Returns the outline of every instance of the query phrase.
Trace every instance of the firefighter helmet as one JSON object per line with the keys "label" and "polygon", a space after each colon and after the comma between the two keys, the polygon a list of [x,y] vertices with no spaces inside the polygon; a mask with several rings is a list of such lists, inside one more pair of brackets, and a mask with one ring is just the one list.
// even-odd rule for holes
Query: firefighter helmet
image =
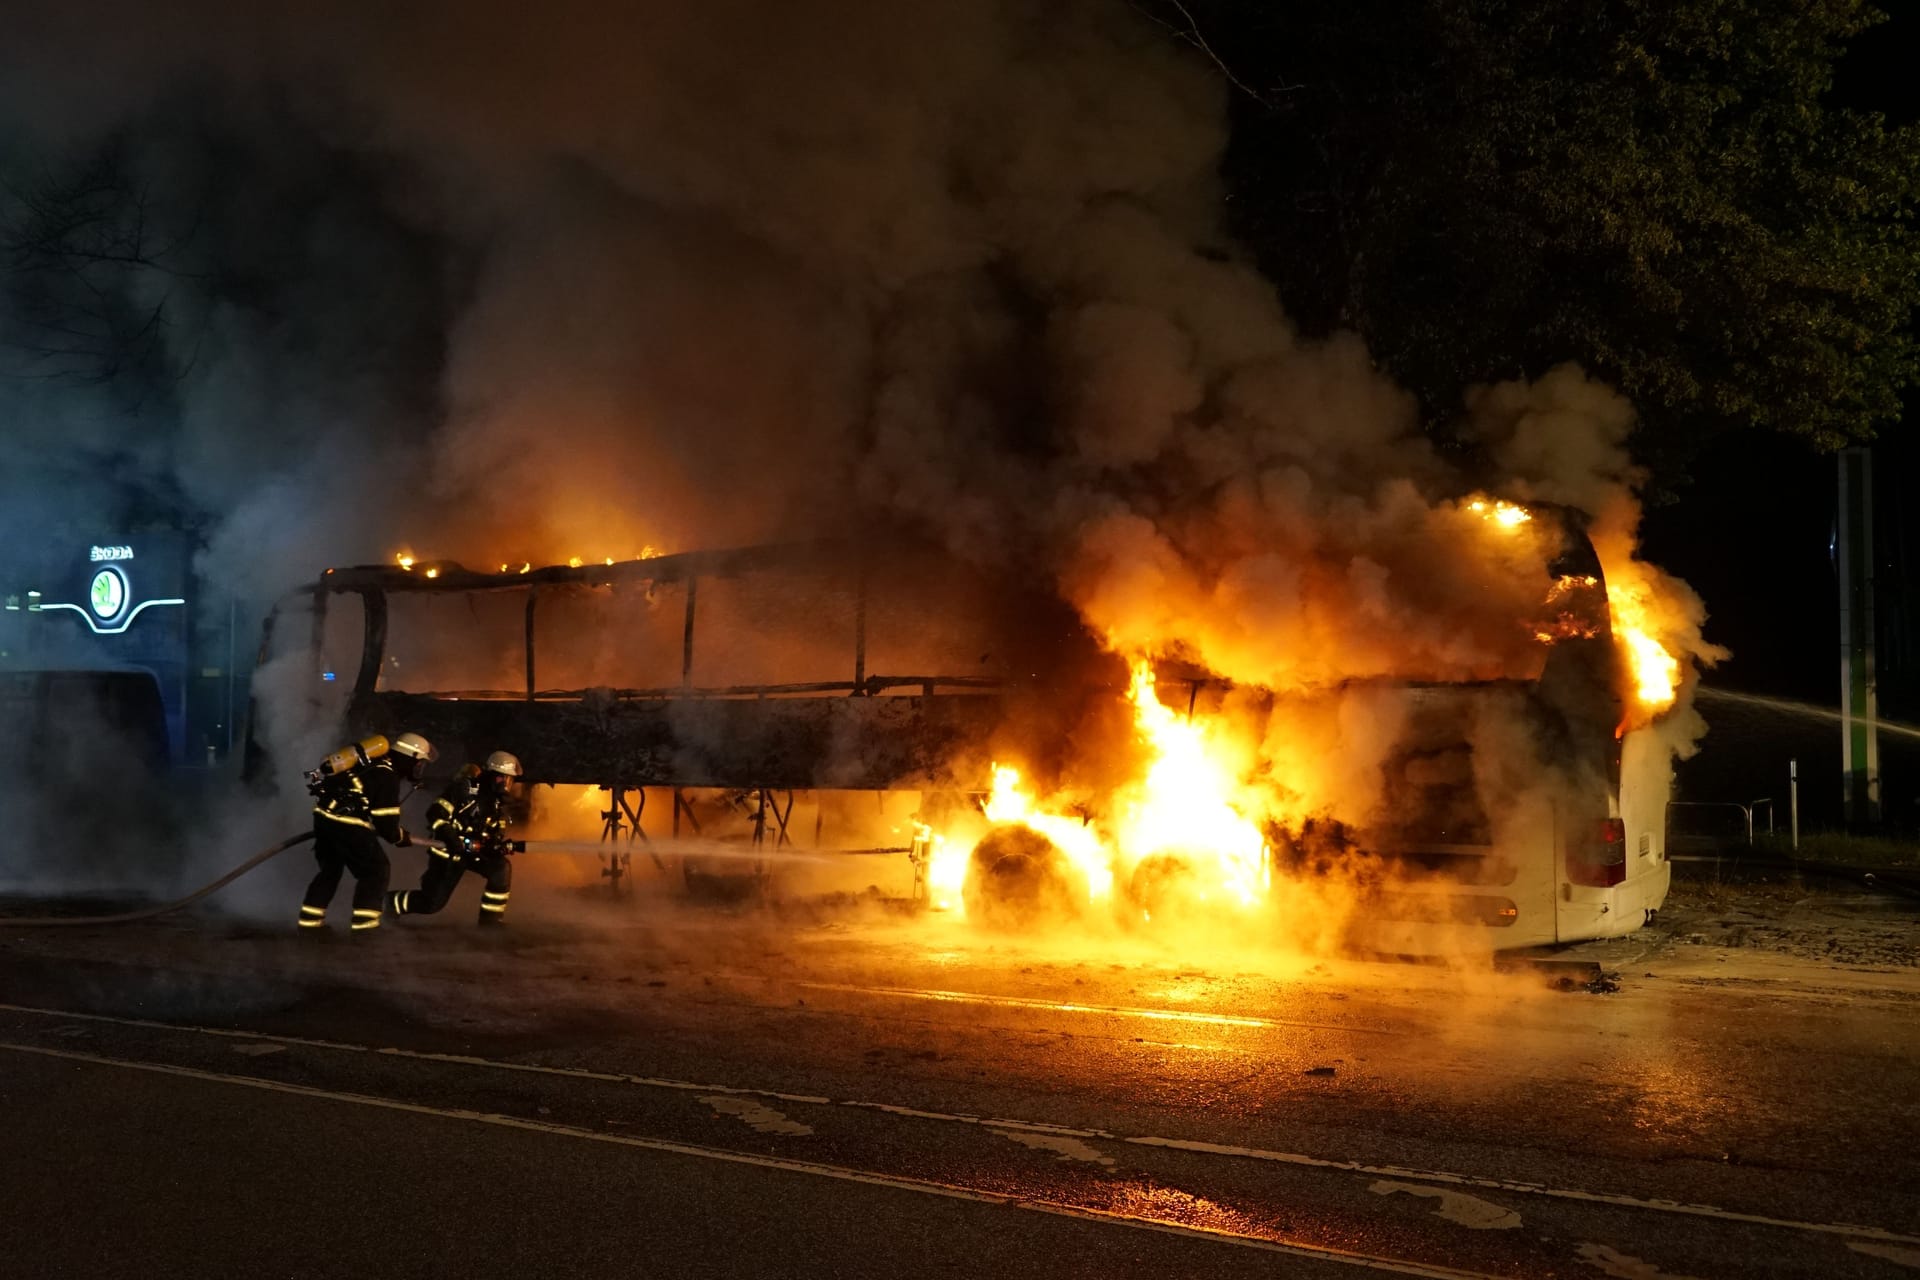
{"label": "firefighter helmet", "polygon": [[400,734],[392,741],[390,750],[394,753],[418,761],[429,762],[437,758],[437,752],[426,739],[417,734],[409,732]]}
{"label": "firefighter helmet", "polygon": [[517,756],[505,751],[495,751],[487,757],[484,768],[488,772],[500,775],[510,779],[517,779],[523,776],[523,768]]}

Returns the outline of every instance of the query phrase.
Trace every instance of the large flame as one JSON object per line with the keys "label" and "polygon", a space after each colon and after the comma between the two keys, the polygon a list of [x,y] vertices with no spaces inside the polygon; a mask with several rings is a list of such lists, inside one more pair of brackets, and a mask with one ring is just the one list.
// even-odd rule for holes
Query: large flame
{"label": "large flame", "polygon": [[1630,709],[1622,730],[1643,725],[1672,707],[1678,695],[1682,672],[1680,661],[1663,642],[1661,612],[1651,584],[1642,576],[1617,571],[1608,578],[1607,592],[1615,639],[1625,661],[1635,705]]}
{"label": "large flame", "polygon": [[1240,787],[1204,724],[1180,718],[1159,699],[1152,667],[1143,658],[1134,662],[1129,697],[1134,706],[1136,731],[1149,751],[1150,765],[1143,781],[1126,791],[1117,824],[1117,842],[1129,870],[1144,858],[1158,854],[1179,855],[1197,876],[1197,895],[1210,898],[1217,889],[1230,901],[1247,907],[1259,899],[1267,885],[1267,845],[1259,829],[1232,802]]}
{"label": "large flame", "polygon": [[1086,879],[1090,897],[1095,902],[1105,901],[1111,896],[1114,880],[1112,860],[1094,829],[1085,819],[1048,811],[1034,804],[1021,787],[1019,770],[1009,766],[996,764],[993,769],[993,788],[984,806],[986,816],[993,824],[1020,824],[1036,831],[1054,844]]}
{"label": "large flame", "polygon": [[[992,768],[992,789],[980,807],[990,829],[1006,825],[1023,825],[1048,839],[1085,879],[1090,905],[1111,902],[1117,884],[1148,858],[1163,857],[1176,863],[1188,893],[1198,900],[1249,908],[1263,899],[1270,883],[1268,848],[1260,829],[1236,800],[1242,790],[1221,744],[1210,738],[1207,726],[1180,717],[1159,699],[1151,666],[1145,659],[1134,660],[1128,697],[1133,709],[1135,732],[1146,753],[1142,773],[1115,793],[1110,810],[1098,816],[1075,812],[1061,802],[1040,803],[1024,788],[1018,768],[997,762]],[[929,851],[928,888],[934,906],[957,906],[977,840],[963,841],[924,828],[917,834]]]}

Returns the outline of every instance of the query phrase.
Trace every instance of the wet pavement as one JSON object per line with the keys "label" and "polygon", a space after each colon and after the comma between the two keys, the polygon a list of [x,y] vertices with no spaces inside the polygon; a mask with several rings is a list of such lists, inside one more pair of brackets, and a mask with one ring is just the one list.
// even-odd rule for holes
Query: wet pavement
{"label": "wet pavement", "polygon": [[[1539,972],[1238,955],[1200,965],[1182,948],[1140,939],[1047,945],[993,938],[941,919],[723,911],[641,900],[615,907],[550,901],[493,938],[450,916],[349,941],[192,916],[120,928],[0,932],[0,1094],[24,1125],[0,1155],[0,1188],[19,1211],[0,1225],[0,1255],[32,1262],[22,1274],[624,1274],[1350,1274],[1569,1276],[1899,1275],[1920,1265],[1919,973],[1616,943],[1597,948],[1619,991],[1558,990]],[[84,1231],[47,1232],[80,1205]]]}

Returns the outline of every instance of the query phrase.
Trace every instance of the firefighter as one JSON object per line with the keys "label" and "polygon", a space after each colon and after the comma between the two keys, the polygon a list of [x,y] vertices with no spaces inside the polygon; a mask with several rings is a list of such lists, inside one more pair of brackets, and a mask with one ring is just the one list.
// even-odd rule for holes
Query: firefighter
{"label": "firefighter", "polygon": [[479,924],[490,927],[504,925],[512,878],[508,856],[517,846],[506,837],[510,788],[524,775],[520,760],[510,752],[494,751],[481,767],[467,765],[430,809],[429,829],[441,846],[432,852],[419,889],[387,894],[387,909],[392,915],[435,914],[443,908],[466,872],[473,872],[485,878],[479,911]]}
{"label": "firefighter", "polygon": [[390,875],[390,863],[382,839],[404,848],[412,839],[400,822],[401,782],[417,784],[435,753],[425,738],[404,732],[391,741],[378,735],[338,750],[308,775],[308,786],[317,799],[314,809],[314,852],[320,868],[305,893],[298,923],[302,929],[320,931],[344,870],[355,878],[350,932],[363,934],[380,926],[382,901]]}

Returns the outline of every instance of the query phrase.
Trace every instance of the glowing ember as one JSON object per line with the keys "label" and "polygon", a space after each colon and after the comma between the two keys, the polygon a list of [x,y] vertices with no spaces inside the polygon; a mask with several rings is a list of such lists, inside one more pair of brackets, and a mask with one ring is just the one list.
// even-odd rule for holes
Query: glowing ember
{"label": "glowing ember", "polygon": [[530,572],[531,566],[529,562],[523,562],[521,569],[518,571],[521,575]]}
{"label": "glowing ember", "polygon": [[581,557],[575,556],[568,559],[568,566],[571,568],[577,568],[582,567],[583,561]]}
{"label": "glowing ember", "polygon": [[1550,589],[1545,602],[1551,615],[1534,633],[1536,639],[1547,644],[1566,639],[1589,639],[1599,636],[1603,619],[1598,610],[1598,599],[1595,593],[1600,581],[1592,575],[1563,575],[1557,579]]}
{"label": "glowing ember", "polygon": [[1480,515],[1503,528],[1515,528],[1532,520],[1532,514],[1524,508],[1504,500],[1488,501],[1484,499],[1474,499],[1467,504],[1468,510]]}
{"label": "glowing ember", "polygon": [[425,571],[425,577],[429,579],[437,578],[439,572],[438,568],[430,568]]}
{"label": "glowing ember", "polygon": [[415,558],[411,552],[403,551],[396,554],[395,559],[399,567],[406,571],[411,571],[415,562]]}

